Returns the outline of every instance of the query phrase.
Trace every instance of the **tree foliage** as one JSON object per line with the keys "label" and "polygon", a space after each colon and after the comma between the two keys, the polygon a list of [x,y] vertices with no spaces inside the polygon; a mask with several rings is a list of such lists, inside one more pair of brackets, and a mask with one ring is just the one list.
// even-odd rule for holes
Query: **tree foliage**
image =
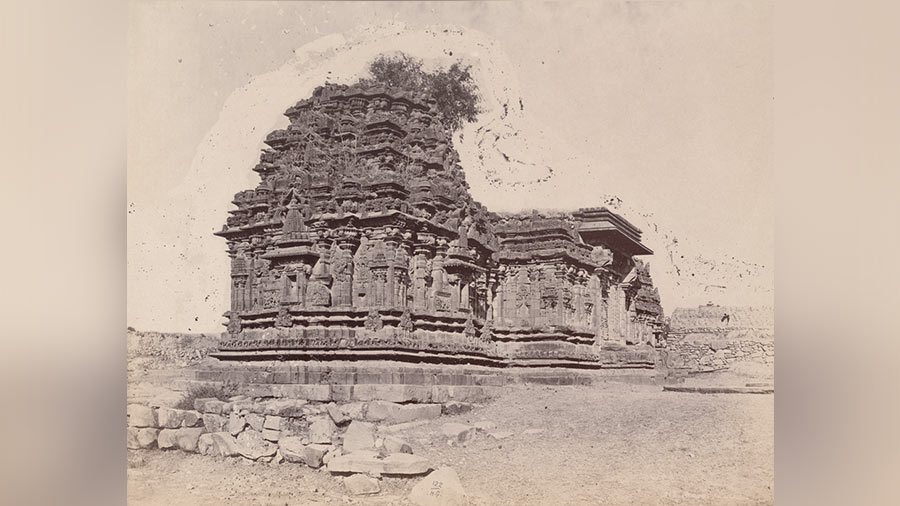
{"label": "tree foliage", "polygon": [[448,68],[439,68],[432,72],[423,71],[423,61],[403,53],[392,55],[380,55],[368,66],[371,77],[361,81],[366,84],[380,84],[388,87],[425,91],[435,99],[438,111],[442,113],[444,124],[454,131],[460,128],[464,122],[474,122],[480,112],[479,105],[479,98],[477,86],[470,72],[471,66],[463,66],[461,62],[455,62]]}

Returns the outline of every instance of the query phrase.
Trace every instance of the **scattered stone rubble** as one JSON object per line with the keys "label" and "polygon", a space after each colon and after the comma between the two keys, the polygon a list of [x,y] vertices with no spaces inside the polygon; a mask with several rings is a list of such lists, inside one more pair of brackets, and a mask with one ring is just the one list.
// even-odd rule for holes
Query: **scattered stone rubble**
{"label": "scattered stone rubble", "polygon": [[[328,472],[341,480],[348,493],[355,495],[380,494],[380,477],[428,478],[415,487],[409,501],[422,506],[464,504],[465,496],[455,472],[449,468],[435,469],[428,460],[414,453],[413,446],[397,434],[402,430],[435,420],[445,412],[470,412],[473,406],[467,403],[453,402],[446,404],[400,404],[384,401],[357,402],[344,404],[311,402],[297,399],[252,399],[245,396],[235,396],[226,401],[215,399],[195,399],[193,410],[128,404],[127,448],[177,450],[208,456],[242,458],[257,462],[297,464]],[[477,433],[492,434],[495,424],[487,420],[470,425],[452,422],[441,425],[440,431],[450,444],[464,444],[472,440]]]}

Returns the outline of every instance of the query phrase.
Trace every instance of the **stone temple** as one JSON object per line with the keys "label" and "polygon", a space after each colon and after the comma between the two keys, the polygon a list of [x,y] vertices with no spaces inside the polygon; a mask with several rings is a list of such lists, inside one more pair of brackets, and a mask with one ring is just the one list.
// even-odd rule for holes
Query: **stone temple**
{"label": "stone temple", "polygon": [[433,99],[420,93],[369,86],[325,85],[286,111],[290,126],[269,134],[255,170],[262,179],[257,187],[236,194],[225,226],[216,234],[226,240],[231,261],[231,305],[226,329],[215,357],[223,361],[273,360],[366,362],[385,359],[420,364],[464,364],[489,368],[554,367],[592,369],[652,369],[656,362],[655,346],[662,330],[662,309],[648,269],[638,257],[653,253],[641,243],[641,231],[620,216],[603,207],[582,209],[569,213],[494,214],[471,197],[459,159]]}

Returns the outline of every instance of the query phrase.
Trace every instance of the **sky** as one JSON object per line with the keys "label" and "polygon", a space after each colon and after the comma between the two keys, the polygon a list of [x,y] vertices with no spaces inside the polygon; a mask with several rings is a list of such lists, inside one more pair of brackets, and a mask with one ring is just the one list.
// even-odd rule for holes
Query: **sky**
{"label": "sky", "polygon": [[[170,2],[131,4],[129,34],[128,207],[128,324],[142,330],[217,332],[228,303],[227,260],[224,241],[211,235],[224,221],[231,194],[256,184],[252,168],[266,133],[286,123],[280,112],[307,95],[319,77],[340,81],[360,72],[368,53],[393,44],[438,59],[439,50],[474,61],[494,102],[479,123],[530,134],[503,137],[508,148],[555,170],[548,182],[517,189],[487,184],[485,168],[474,166],[472,141],[457,144],[474,197],[496,211],[515,210],[523,205],[572,209],[609,195],[620,196],[634,215],[624,215],[645,230],[645,241],[660,257],[676,236],[690,256],[702,254],[722,268],[729,260],[767,268],[756,283],[771,287],[774,256],[774,211],[772,157],[772,2],[693,1],[689,2],[442,3]],[[697,283],[680,284],[666,258],[649,258],[668,313],[677,306],[706,302]],[[525,111],[506,124],[495,123],[497,100],[522,98]],[[721,294],[723,303],[769,304],[773,291],[737,292]],[[451,25],[467,35],[423,39],[427,26]],[[387,37],[393,26],[403,26],[403,37]]]}

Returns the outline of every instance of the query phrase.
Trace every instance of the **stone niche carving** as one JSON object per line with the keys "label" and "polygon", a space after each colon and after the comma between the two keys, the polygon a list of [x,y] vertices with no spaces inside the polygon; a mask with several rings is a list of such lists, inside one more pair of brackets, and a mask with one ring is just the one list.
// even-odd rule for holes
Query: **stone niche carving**
{"label": "stone niche carving", "polygon": [[[466,357],[496,365],[576,361],[599,366],[603,349],[651,347],[661,330],[662,307],[647,266],[637,256],[651,253],[640,241],[640,230],[606,208],[581,209],[571,213],[542,214],[536,211],[499,215],[488,210],[469,195],[464,173],[435,103],[419,91],[327,84],[285,111],[291,125],[266,136],[266,147],[254,169],[261,177],[258,187],[237,193],[225,226],[217,235],[226,239],[231,260],[231,306],[220,352],[239,360],[242,353],[276,350],[282,355],[339,346],[347,353],[368,347],[427,350],[429,357]],[[377,339],[358,337],[363,330],[377,331]]]}

